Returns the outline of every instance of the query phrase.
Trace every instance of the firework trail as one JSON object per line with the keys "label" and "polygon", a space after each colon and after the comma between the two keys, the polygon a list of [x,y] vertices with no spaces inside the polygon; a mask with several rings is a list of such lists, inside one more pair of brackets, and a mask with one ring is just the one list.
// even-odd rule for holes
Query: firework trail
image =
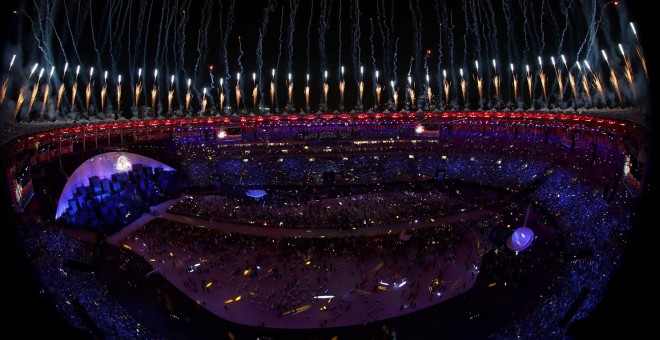
{"label": "firework trail", "polygon": [[259,92],[258,87],[256,83],[256,73],[253,73],[253,81],[254,85],[252,93],[253,103],[253,107],[254,111],[257,111],[258,108],[257,103],[258,94]]}
{"label": "firework trail", "polygon": [[315,1],[311,0],[310,5],[310,11],[308,24],[307,29],[307,49],[306,53],[307,59],[306,69],[306,73],[309,74],[311,70],[310,69],[310,65],[311,61],[310,57],[311,35],[311,30],[312,22],[314,11],[314,2]]}
{"label": "firework trail", "polygon": [[273,69],[272,72],[272,79],[270,85],[271,105],[273,107],[273,111],[275,109],[276,105],[276,90],[274,82],[275,82],[275,69]]}
{"label": "firework trail", "polygon": [[287,72],[292,73],[292,67],[293,55],[294,51],[293,44],[295,28],[295,20],[299,4],[299,0],[290,0],[291,6],[289,17],[288,37],[287,41],[288,47],[288,57]]}
{"label": "firework trail", "polygon": [[432,99],[433,95],[432,93],[432,89],[429,83],[429,78],[428,73],[426,77],[427,83],[427,98],[429,107],[433,106],[432,105]]}
{"label": "firework trail", "polygon": [[361,66],[361,51],[360,44],[361,34],[360,21],[361,11],[359,7],[359,2],[360,1],[356,0],[355,5],[352,12],[353,22],[353,49],[352,53],[353,57],[353,62],[354,78],[357,84],[360,80],[358,77],[357,71]]}
{"label": "firework trail", "polygon": [[288,109],[291,109],[293,104],[293,85],[291,73],[289,73],[287,81],[287,105]]}
{"label": "firework trail", "polygon": [[324,104],[328,105],[327,104],[328,100],[328,96],[329,86],[327,82],[326,81],[323,85],[323,92]]}
{"label": "firework trail", "polygon": [[618,80],[614,71],[614,69],[610,68],[610,81],[614,88],[617,95],[617,97],[619,101],[619,103],[622,103],[622,100],[619,85]]}
{"label": "firework trail", "polygon": [[[41,32],[41,33],[43,37],[43,31],[40,25],[38,30],[32,18],[28,13],[23,10],[19,11],[24,14],[28,19],[30,22],[32,28],[32,32],[38,47],[46,58],[48,62],[48,63],[53,64],[53,63],[48,56],[51,55],[47,52],[45,46],[44,48],[45,42],[44,44],[42,37],[41,39],[37,33],[37,32]],[[39,6],[35,6],[37,10],[38,16],[40,19],[40,15],[38,10]]]}
{"label": "firework trail", "polygon": [[439,2],[436,1],[434,7],[434,12],[438,26],[438,46],[437,50],[438,54],[437,67],[437,80],[440,84],[441,79],[440,76],[441,65],[443,57],[442,43],[443,39],[442,40],[443,34],[443,23],[440,15]]}
{"label": "firework trail", "polygon": [[632,91],[633,95],[633,100],[635,101],[637,100],[636,91],[634,84],[634,78],[632,70],[631,62],[630,61],[626,56],[623,48],[621,44],[618,44],[618,45],[623,57],[625,65],[624,74],[627,81]]}
{"label": "firework trail", "polygon": [[146,9],[146,1],[142,0],[138,15],[137,22],[137,32],[134,39],[134,46],[135,52],[133,57],[130,62],[131,66],[131,70],[134,70],[138,64],[137,59],[139,55],[138,51],[138,47],[142,46],[146,49],[146,46],[142,45],[142,28],[145,27],[143,23]]}
{"label": "firework trail", "polygon": [[[443,31],[444,35],[445,33],[448,44],[447,48],[449,49],[450,54],[449,58],[450,66],[452,74],[452,79],[453,77],[455,68],[454,65],[454,36],[453,29],[454,31],[453,19],[453,15],[449,16],[445,3],[446,2],[442,2],[442,16],[445,28],[449,28]],[[440,70],[440,66],[438,66],[438,70]]]}
{"label": "firework trail", "polygon": [[204,86],[203,91],[201,105],[201,115],[204,115],[206,111],[207,99],[206,92],[207,94],[207,88],[205,87]]}
{"label": "firework trail", "polygon": [[605,102],[606,99],[601,79],[601,75],[598,73],[594,74],[593,75],[593,85],[598,93]]}
{"label": "firework trail", "polygon": [[240,79],[241,73],[238,73],[236,77],[235,96],[236,100],[237,110],[238,111],[240,107],[241,94]]}
{"label": "firework trail", "polygon": [[[135,72],[135,66],[139,64],[137,62],[138,52],[138,48],[142,42],[142,31],[144,16],[144,0],[138,11],[138,16],[136,24],[137,28],[137,32],[133,34],[133,27],[132,23],[133,19],[132,6],[133,6],[132,1],[129,1],[128,15],[130,16],[129,22],[128,33],[129,37],[128,41],[133,43],[133,48],[128,48],[128,56],[129,60],[130,74],[134,74],[132,73]],[[181,48],[181,62],[183,65],[183,45]],[[136,97],[135,99],[137,109],[137,103],[138,99]],[[133,82],[132,78],[129,78],[130,81]],[[137,88],[137,84],[133,86]]]}
{"label": "firework trail", "polygon": [[244,71],[242,63],[242,58],[244,54],[244,52],[242,48],[242,39],[240,35],[236,38],[238,38],[238,46],[239,52],[237,60],[238,65],[239,69],[239,75],[243,74]]}
{"label": "firework trail", "polygon": [[75,111],[75,106],[77,91],[78,84],[77,81],[80,69],[80,65],[79,64],[76,68],[76,74],[74,79],[74,83],[72,87],[72,94],[71,107],[71,111]]}
{"label": "firework trail", "polygon": [[561,68],[557,68],[554,57],[552,55],[551,57],[551,62],[557,79],[559,91],[559,102],[563,101],[564,86],[562,73]]}
{"label": "firework trail", "polygon": [[206,58],[206,54],[208,50],[208,28],[210,24],[211,17],[212,1],[207,0],[204,4],[202,12],[202,25],[198,32],[197,49],[197,59],[194,67],[195,83],[198,84],[197,75],[199,74],[198,70],[200,63],[204,65]]}
{"label": "firework trail", "polygon": [[508,0],[502,0],[502,12],[504,16],[504,22],[506,23],[507,33],[507,52],[511,60],[520,60],[517,54],[517,50],[512,49],[512,43],[515,44],[515,40],[514,27],[511,15],[511,6]]}
{"label": "firework trail", "polygon": [[527,13],[527,7],[523,2],[523,0],[518,0],[520,6],[523,12],[522,14],[523,18],[523,34],[525,45],[525,49],[524,49],[522,54],[527,56],[530,51],[529,38],[528,28],[529,30],[529,23]]}
{"label": "firework trail", "polygon": [[370,45],[370,55],[372,62],[372,66],[373,70],[377,70],[376,60],[375,55],[374,32],[373,18],[369,18],[370,28],[370,39],[369,37]]}
{"label": "firework trail", "polygon": [[[130,43],[133,39],[132,24],[133,26],[133,2],[128,2],[127,8],[124,17],[124,27],[128,26],[128,38],[129,36],[128,42],[129,48],[127,48],[127,51],[129,63],[129,70],[130,74],[134,74],[135,66],[133,61],[134,59],[132,51],[134,50],[130,47]],[[133,81],[132,76],[129,80],[131,87]],[[126,24],[126,20],[128,20],[127,26]],[[67,18],[68,21],[68,15]],[[122,39],[117,39],[120,40]],[[73,39],[73,35],[72,36]]]}
{"label": "firework trail", "polygon": [[[484,40],[485,50],[484,56],[499,56],[497,44],[498,41],[497,36],[497,26],[494,21],[495,15],[492,7],[491,2],[479,2],[483,5],[479,7],[477,13],[479,14],[478,21],[480,23],[484,23],[479,25],[482,31],[482,36]],[[493,77],[497,76],[496,69],[493,69]]]}
{"label": "firework trail", "polygon": [[564,64],[564,66],[568,75],[568,79],[569,85],[570,85],[574,100],[577,100],[577,92],[576,81],[575,77],[568,66],[565,56],[562,54],[560,56]]}
{"label": "firework trail", "polygon": [[[339,0],[339,10],[338,17],[339,17],[338,24],[338,53],[337,51],[338,59],[338,69],[342,64],[342,51],[343,47],[342,34],[342,15],[343,9],[342,2],[343,1]],[[350,16],[354,24],[353,30],[356,24],[353,16],[353,12],[350,10]],[[353,42],[353,57],[355,52],[355,42]],[[339,78],[341,81],[343,74],[339,74]],[[354,38],[354,32],[353,35]]]}
{"label": "firework trail", "polygon": [[309,72],[307,75],[307,81],[306,85],[304,89],[304,92],[306,100],[306,108],[308,112],[310,110],[309,97],[310,93],[309,78]]}
{"label": "firework trail", "polygon": [[[117,74],[115,56],[120,56],[123,47],[124,39],[120,38],[125,36],[125,27],[128,26],[127,21],[130,16],[128,13],[119,14],[122,10],[123,2],[121,1],[111,2],[116,5],[114,12],[107,20],[109,27],[109,33],[111,36],[109,39],[111,43],[111,54],[113,74]],[[125,10],[127,13],[130,8],[130,1]],[[121,18],[122,21],[116,20],[113,18]],[[116,27],[111,26],[115,22],[117,23]]]}
{"label": "firework trail", "polygon": [[278,39],[278,49],[279,47],[278,54],[276,60],[276,67],[272,70],[271,93],[271,102],[274,112],[277,107],[278,101],[276,91],[276,85],[275,87],[276,80],[275,75],[276,77],[276,69],[279,70],[279,66],[281,58],[282,52],[283,40],[282,38],[283,34],[284,12],[284,7],[282,7],[281,13],[279,34]]}
{"label": "firework trail", "polygon": [[558,50],[561,51],[563,47],[564,39],[564,38],[569,27],[569,22],[570,22],[568,13],[571,9],[572,4],[574,0],[569,0],[568,5],[564,6],[564,1],[560,2],[561,10],[561,11],[564,16],[564,27],[562,32],[561,35],[558,46]]}
{"label": "firework trail", "polygon": [[638,44],[636,47],[636,51],[639,57],[642,64],[643,69],[646,76],[647,80],[649,80],[648,70],[647,67],[646,60],[644,56],[643,52],[640,46]]}
{"label": "firework trail", "polygon": [[379,84],[377,84],[376,87],[375,92],[376,90],[376,105],[379,106],[380,104],[381,94],[382,90],[382,86]]}
{"label": "firework trail", "polygon": [[539,55],[538,59],[539,63],[539,79],[541,83],[542,87],[543,97],[544,95],[544,99],[547,103],[547,85],[546,87],[547,79],[545,72],[544,74],[542,59]]}
{"label": "firework trail", "polygon": [[[645,74],[648,82],[649,78],[646,60],[642,49],[640,45],[636,42],[636,50],[637,54],[639,57]],[[635,37],[637,40],[637,33],[634,24],[630,21],[630,26]]]}
{"label": "firework trail", "polygon": [[530,103],[531,101],[533,104],[534,99],[533,92],[533,83],[532,76],[530,72],[530,68],[529,65],[526,65],[526,78],[528,87],[528,91],[530,99]]}
{"label": "firework trail", "polygon": [[493,83],[495,90],[495,95],[496,99],[498,99],[500,98],[500,94],[499,92],[501,79],[499,75],[495,75],[494,77],[493,75]]}
{"label": "firework trail", "polygon": [[607,64],[610,71],[610,81],[614,89],[620,104],[622,102],[621,99],[621,95],[619,87],[619,83],[614,70],[611,66],[607,55],[605,51],[606,50],[601,50],[601,52]]}
{"label": "firework trail", "polygon": [[92,89],[94,82],[93,77],[92,79],[93,71],[93,66],[90,70],[90,79],[87,86],[86,91],[86,112],[89,113],[90,101],[91,99]]}
{"label": "firework trail", "polygon": [[155,117],[158,117],[158,113],[156,109],[156,103],[158,93],[157,80],[157,70],[155,70],[154,73],[154,82],[153,87],[151,92],[152,102],[152,111]]}
{"label": "firework trail", "polygon": [[[167,22],[164,29],[164,37],[161,41],[169,42],[170,40],[169,36],[171,31],[174,31],[176,26],[177,10],[179,5],[177,0],[173,7],[163,6],[167,8]],[[166,44],[162,50],[159,48],[161,54],[158,59],[157,65],[167,65],[166,73],[174,73],[178,72],[175,61],[174,69],[170,67],[169,59],[170,51],[171,44]],[[222,17],[218,20],[221,25],[222,23]],[[222,8],[221,4],[219,8]]]}
{"label": "firework trail", "polygon": [[[374,28],[373,19],[371,18],[369,19],[370,23],[370,48],[372,64],[372,69],[376,72],[378,72],[377,68],[375,54],[374,33]],[[377,88],[379,87],[378,82],[376,77],[372,78],[374,81],[374,93],[373,91],[375,102],[376,107],[379,103],[379,100],[380,90]]]}
{"label": "firework trail", "polygon": [[321,59],[321,69],[325,71],[324,83],[322,83],[323,97],[323,105],[326,106],[328,105],[328,92],[329,88],[328,83],[328,76],[326,56],[325,49],[325,35],[327,31],[328,27],[328,21],[330,16],[330,12],[331,8],[328,0],[321,0],[321,4],[319,22],[319,51]]}
{"label": "firework trail", "polygon": [[[545,45],[545,35],[544,24],[544,20],[540,20],[540,26],[539,31],[541,32],[541,36],[540,40],[541,42],[541,46],[539,50],[540,52],[544,51]],[[543,0],[541,4],[540,13],[539,19],[540,18],[545,18],[545,7],[547,4],[547,0]]]}
{"label": "firework trail", "polygon": [[[175,70],[184,69],[184,77],[188,79],[187,73],[185,70],[185,53],[187,43],[186,38],[187,25],[190,19],[189,10],[191,1],[187,0],[189,1],[184,1],[184,4],[179,8],[176,9],[180,15],[177,16],[177,25],[175,41],[175,51],[179,52],[177,57],[175,57]],[[223,43],[226,48],[227,42],[227,33],[225,30],[225,36],[223,36]],[[231,13],[230,15],[230,24],[231,22]]]}
{"label": "firework trail", "polygon": [[[538,28],[541,27],[542,29],[543,24],[542,19],[540,25],[536,23],[539,16],[535,15],[534,7],[535,3],[534,1],[528,1],[529,11],[532,15],[530,20],[532,21],[531,28],[531,34],[533,34],[532,39],[532,48],[540,53],[544,52],[545,45],[545,41],[542,42],[538,32],[541,30],[541,35],[545,36],[545,32],[540,29]],[[541,47],[537,46],[539,41],[541,41]]]}
{"label": "firework trail", "polygon": [[146,32],[144,34],[144,42],[142,45],[144,50],[142,55],[143,59],[142,62],[142,66],[146,66],[146,58],[148,54],[147,53],[148,49],[147,48],[149,41],[150,32],[149,28],[151,27],[151,17],[153,8],[153,4],[154,2],[152,1],[149,6],[149,10],[146,10],[148,14],[147,17],[147,22],[145,27],[147,28]]}
{"label": "firework trail", "polygon": [[[413,57],[415,56],[411,56],[410,61],[409,69],[407,75],[408,73],[408,81],[406,85],[407,89],[405,90],[404,91],[404,95],[409,98],[411,98],[408,96],[412,93],[413,95],[412,97],[414,98],[414,90],[413,88],[413,92],[409,91],[410,88],[411,90],[414,86],[411,75],[413,62],[415,58]],[[407,104],[407,100],[403,100],[405,101],[403,102]]]}
{"label": "firework trail", "polygon": [[[171,23],[171,16],[168,14],[166,14],[166,10],[169,9],[169,6],[162,6],[161,9],[158,32],[163,32],[164,35],[167,36],[169,28],[169,24],[167,30],[163,27],[166,21]],[[162,61],[162,56],[161,51],[161,47],[163,39],[163,34],[157,34],[156,52],[154,56],[154,65],[168,65]]]}
{"label": "firework trail", "polygon": [[392,90],[392,94],[394,106],[395,111],[398,106],[398,90],[395,88],[394,81],[391,81],[390,83]]}
{"label": "firework trail", "polygon": [[[230,34],[232,29],[234,17],[235,0],[232,0],[229,7],[227,16],[227,20],[226,25],[224,29],[223,42],[223,61],[225,66],[224,70],[226,77],[227,83],[231,79],[229,71],[229,67],[228,54],[227,47]],[[226,98],[230,99],[230,86],[227,86],[227,91]],[[227,103],[227,107],[231,104]],[[279,63],[279,56],[278,61]]]}
{"label": "firework trail", "polygon": [[467,108],[467,82],[464,77],[463,72],[463,68],[459,69],[460,77],[460,83],[461,91],[463,98],[464,103]]}
{"label": "firework trail", "polygon": [[50,89],[50,84],[54,70],[54,66],[52,66],[50,71],[48,80],[45,86],[44,91],[42,104],[41,115],[42,120],[43,118],[48,98]]}
{"label": "firework trail", "polygon": [[447,80],[446,72],[447,71],[443,70],[443,80],[442,85],[443,83],[443,89],[445,97],[445,104],[449,105],[449,95],[451,83]]}
{"label": "firework trail", "polygon": [[498,36],[497,26],[498,26],[494,20],[497,17],[490,1],[486,2],[487,12],[486,16],[489,20],[488,21],[490,24],[489,32],[491,36],[490,40],[491,42],[491,52],[493,56],[500,56],[499,50],[498,43],[497,35]]}
{"label": "firework trail", "polygon": [[596,21],[596,9],[597,1],[592,1],[591,3],[592,5],[590,9],[589,16],[591,16],[587,19],[589,24],[589,28],[584,40],[578,50],[577,55],[578,59],[582,55],[581,53],[586,44],[587,46],[591,47],[597,31],[596,27],[600,20]]}
{"label": "firework trail", "polygon": [[223,84],[224,78],[221,78],[220,81],[220,92],[219,90],[220,95],[219,102],[220,108],[220,112],[222,112],[224,107],[225,97],[224,89]]}
{"label": "firework trail", "polygon": [[53,29],[52,30],[52,31],[55,35],[58,41],[64,60],[67,60],[68,58],[62,41],[56,29],[55,30],[55,25],[53,21],[49,17],[49,20]]}
{"label": "firework trail", "polygon": [[[275,5],[274,0],[269,0],[267,6],[264,10],[262,20],[262,26],[259,32],[259,37],[257,45],[257,71],[259,78],[258,90],[260,93],[264,93],[263,84],[262,67],[263,69],[263,60],[262,56],[263,50],[263,40],[267,30],[270,15],[275,9]],[[263,104],[263,95],[261,101]]]}
{"label": "firework trail", "polygon": [[[421,15],[419,7],[419,0],[415,0],[413,8],[413,1],[409,1],[409,10],[411,14],[411,18],[413,29],[413,52],[415,63],[415,70],[414,75],[419,77],[419,70],[422,50]],[[408,74],[411,74],[410,69]]]}
{"label": "firework trail", "polygon": [[192,79],[188,78],[187,85],[187,90],[185,98],[185,108],[186,112],[190,114],[192,117],[192,113],[190,110],[190,104],[192,97],[191,89],[190,88],[191,84],[191,80]]}
{"label": "firework trail", "polygon": [[66,72],[68,68],[68,63],[66,63],[64,67],[64,70],[62,74],[62,81],[60,85],[58,90],[56,106],[56,110],[59,110],[62,98],[63,98],[65,91],[65,85],[64,81],[66,76]]}
{"label": "firework trail", "polygon": [[[66,26],[68,29],[69,35],[72,41],[75,41],[74,35],[71,26],[69,16],[69,12],[66,8],[66,4],[65,6],[64,15],[65,16]],[[72,44],[72,47],[77,60],[80,60],[80,56],[79,56],[77,48],[77,44]]]}
{"label": "firework trail", "polygon": [[168,91],[168,113],[171,114],[172,112],[172,106],[174,95],[174,75],[171,76],[170,88]]}
{"label": "firework trail", "polygon": [[518,89],[518,79],[516,74],[515,73],[514,68],[514,64],[512,63],[510,64],[511,74],[512,84],[513,94],[511,98],[511,101],[515,103],[517,99]]}
{"label": "firework trail", "polygon": [[480,100],[480,103],[483,103],[483,89],[482,78],[479,73],[479,65],[478,60],[475,60],[475,66],[476,70],[474,76],[476,84],[477,84],[477,88]]}
{"label": "firework trail", "polygon": [[571,87],[574,100],[577,100],[577,95],[576,80],[574,75],[569,71],[568,72],[568,80]]}
{"label": "firework trail", "polygon": [[[388,30],[385,17],[386,16],[384,8],[384,0],[376,0],[377,20],[378,25],[381,38],[381,51],[383,55],[381,62],[381,66],[386,70],[386,65],[389,65],[388,55],[389,53],[388,49],[389,45],[386,44],[389,40],[388,34],[386,35],[385,31]],[[376,67],[373,68],[376,69]]]}
{"label": "firework trail", "polygon": [[[240,77],[243,73],[242,57],[244,53],[242,47],[242,43],[241,36],[238,36],[238,41],[239,51],[238,60],[239,72],[237,75],[236,85],[235,89],[237,102],[237,109],[240,105],[241,104],[237,101],[242,97],[241,94],[241,88]],[[246,107],[245,103],[243,103],[243,107]]]}
{"label": "firework trail", "polygon": [[340,99],[339,103],[340,105],[340,109],[343,110],[343,104],[345,84],[344,73],[344,66],[341,66],[340,69],[339,84],[339,89]]}
{"label": "firework trail", "polygon": [[13,55],[12,59],[11,60],[9,68],[7,72],[7,76],[6,76],[1,89],[0,92],[0,106],[4,101],[4,99],[6,95],[7,90],[7,86],[10,72],[15,61],[16,55]]}
{"label": "firework trail", "polygon": [[[318,31],[319,37],[319,47],[321,67],[322,70],[326,70],[327,66],[325,46],[326,32],[328,24],[328,15],[329,17],[328,8],[328,0],[321,0],[320,10],[319,25]],[[327,104],[327,101],[324,102]]]}
{"label": "firework trail", "polygon": [[590,66],[590,65],[587,60],[584,60],[584,64],[587,69],[588,69],[590,74],[591,74],[593,81],[592,80],[593,85],[597,92],[603,100],[604,102],[606,99],[602,83],[600,73],[594,73]]}
{"label": "firework trail", "polygon": [[394,45],[394,49],[392,70],[393,68],[392,74],[392,78],[396,80],[397,71],[397,67],[398,61],[397,62],[398,56],[398,47],[399,37],[396,38]]}
{"label": "firework trail", "polygon": [[470,25],[469,23],[468,14],[467,1],[464,1],[462,11],[464,15],[465,27],[465,31],[463,35],[463,45],[464,49],[463,56],[463,64],[467,64],[468,49],[469,43],[468,45],[467,37],[469,33],[469,29]]}
{"label": "firework trail", "polygon": [[363,103],[364,86],[364,82],[361,80],[358,85],[359,103],[361,107],[362,101]]}
{"label": "firework trail", "polygon": [[139,100],[142,90],[143,86],[142,88],[141,75],[142,71],[141,67],[138,71],[138,76],[134,91],[135,95],[135,108],[138,108],[139,106]]}
{"label": "firework trail", "polygon": [[101,112],[104,112],[105,99],[107,91],[107,76],[108,74],[107,69],[104,73],[104,80],[103,85],[101,91]]}
{"label": "firework trail", "polygon": [[122,90],[121,85],[121,75],[119,75],[118,78],[117,87],[116,85],[117,99],[117,113],[114,118],[118,118],[118,114],[120,113],[121,103]]}
{"label": "firework trail", "polygon": [[588,80],[587,75],[583,72],[579,62],[575,62],[578,68],[581,75],[581,82],[589,103],[590,106],[591,104],[591,97],[590,88]]}
{"label": "firework trail", "polygon": [[471,14],[473,19],[471,25],[468,23],[469,30],[473,33],[473,38],[475,43],[475,48],[476,48],[475,52],[478,58],[482,56],[481,43],[482,39],[484,41],[488,40],[484,37],[481,37],[480,34],[479,25],[480,21],[477,14],[478,10],[476,7],[477,6],[476,1],[473,0],[471,3],[472,4],[469,8]]}
{"label": "firework trail", "polygon": [[101,66],[101,56],[97,46],[96,37],[94,29],[93,17],[92,13],[92,1],[89,1],[89,10],[90,14],[89,17],[90,29],[90,33],[92,40],[92,45],[96,53],[97,61],[97,65]]}
{"label": "firework trail", "polygon": [[13,120],[16,120],[16,116],[17,117],[23,103],[25,99],[25,87],[22,87],[19,93],[16,103],[15,111],[13,116]]}
{"label": "firework trail", "polygon": [[39,83],[44,71],[44,68],[41,68],[39,75],[36,82],[33,86],[27,112],[29,115],[37,95],[39,87]]}

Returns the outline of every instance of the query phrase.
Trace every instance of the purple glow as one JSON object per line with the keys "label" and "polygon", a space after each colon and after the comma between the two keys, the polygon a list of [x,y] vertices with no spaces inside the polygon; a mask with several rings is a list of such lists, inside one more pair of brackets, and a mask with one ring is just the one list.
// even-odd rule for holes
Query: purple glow
{"label": "purple glow", "polygon": [[509,249],[519,252],[524,250],[530,246],[534,238],[534,232],[530,228],[522,227],[517,229],[511,234],[507,240],[507,245]]}
{"label": "purple glow", "polygon": [[266,192],[263,190],[247,190],[245,194],[249,197],[254,198],[260,198],[266,195]]}
{"label": "purple glow", "polygon": [[[118,160],[122,168],[128,160],[130,165],[136,164],[140,164],[144,166],[155,168],[159,167],[166,171],[173,171],[174,169],[160,162],[150,158],[136,154],[123,152],[107,152],[90,158],[78,167],[69,178],[63,189],[59,199],[55,218],[57,219],[65,212],[68,207],[68,200],[72,198],[76,187],[90,185],[88,177],[97,176],[101,179],[110,179],[111,175],[122,172],[117,170]],[[126,170],[131,170],[132,166]]]}

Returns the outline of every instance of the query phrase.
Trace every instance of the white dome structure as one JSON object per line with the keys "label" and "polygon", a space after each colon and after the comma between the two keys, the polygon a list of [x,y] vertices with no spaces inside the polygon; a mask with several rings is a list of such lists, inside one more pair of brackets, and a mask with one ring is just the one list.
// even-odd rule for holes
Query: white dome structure
{"label": "white dome structure", "polygon": [[97,176],[102,179],[106,179],[117,173],[125,173],[132,170],[134,164],[139,164],[150,167],[155,168],[159,167],[166,171],[170,171],[175,170],[169,166],[151,158],[136,154],[124,152],[107,152],[90,158],[81,164],[72,174],[67,181],[63,189],[58,202],[56,214],[56,219],[61,217],[68,207],[68,200],[72,198],[77,187],[90,185],[89,178],[93,176]]}

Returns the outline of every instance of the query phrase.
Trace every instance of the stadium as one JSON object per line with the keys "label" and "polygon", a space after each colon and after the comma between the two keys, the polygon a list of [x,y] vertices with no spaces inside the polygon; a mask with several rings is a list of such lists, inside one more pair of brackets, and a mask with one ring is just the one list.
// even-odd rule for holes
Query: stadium
{"label": "stadium", "polygon": [[[626,277],[644,252],[638,236],[644,231],[651,186],[651,82],[636,28],[619,2],[593,1],[593,8],[554,7],[542,1],[549,13],[565,13],[572,32],[586,32],[585,41],[600,39],[599,31],[618,36],[622,42],[609,47],[609,38],[590,48],[569,68],[563,53],[529,68],[512,64],[499,68],[496,59],[478,56],[475,67],[467,65],[447,73],[440,63],[460,63],[420,48],[428,24],[420,22],[424,4],[377,3],[375,10],[353,3],[298,4],[265,1],[257,37],[239,37],[237,77],[215,76],[213,64],[195,82],[159,77],[157,67],[151,80],[129,59],[132,77],[94,75],[66,69],[60,79],[39,65],[55,61],[57,53],[43,50],[67,50],[65,30],[40,25],[61,11],[72,14],[80,6],[42,7],[19,3],[19,14],[10,18],[40,35],[24,35],[38,47],[10,55],[9,69],[3,70],[2,121],[5,204],[15,242],[9,255],[17,272],[16,291],[25,292],[25,300],[16,302],[40,312],[15,315],[47,325],[33,334],[66,334],[85,338],[572,338],[626,329],[631,334],[642,329],[637,313],[618,315],[644,293],[643,288],[622,297],[621,277]],[[268,22],[286,15],[293,44],[296,11],[309,12],[309,27],[316,16],[322,21],[316,36],[308,29],[308,71],[302,86],[292,76],[276,78],[283,68],[273,68],[271,80],[261,69]],[[371,41],[372,55],[385,60],[385,68],[373,68],[373,76],[364,77],[364,64],[346,59],[346,66],[337,65],[336,80],[330,80],[326,70],[316,84],[310,83],[310,66],[345,54],[324,51],[319,43],[319,55],[309,54],[311,38],[342,37],[342,23],[338,31],[323,31],[325,17],[350,17],[343,29],[353,31],[348,48],[359,59],[360,42]],[[385,29],[396,19],[395,8],[410,10],[413,23],[412,53],[406,80],[379,80],[389,65],[396,78],[398,48],[383,35],[380,55],[374,52],[374,23],[371,24],[371,40],[358,26],[370,12]],[[191,29],[198,23],[222,21],[225,61],[234,56],[226,39],[233,29],[230,23],[254,23],[239,14],[247,9],[207,1],[205,6],[219,6],[220,19],[195,12],[200,8],[186,8],[192,19],[171,19]],[[257,41],[253,81],[241,81],[243,42]],[[435,3],[441,28],[448,23],[442,12],[480,13],[490,7],[466,2],[445,8]],[[129,10],[122,7],[93,8],[90,1],[88,19],[69,27],[92,27],[98,13],[115,15]],[[167,54],[190,58],[159,46],[155,49],[156,64],[167,64]],[[465,36],[470,37],[470,26],[501,24],[495,19],[467,19]],[[472,54],[496,49],[492,38],[484,35],[484,51],[466,49],[464,60]],[[584,15],[593,22],[579,25],[569,15]],[[106,34],[72,30],[81,39]],[[163,10],[162,18],[184,15],[174,10]],[[94,41],[92,50],[117,51]],[[518,40],[536,46],[533,33]],[[453,47],[441,38],[437,50]],[[493,2],[507,13],[508,2]],[[168,37],[161,31],[143,37]]]}

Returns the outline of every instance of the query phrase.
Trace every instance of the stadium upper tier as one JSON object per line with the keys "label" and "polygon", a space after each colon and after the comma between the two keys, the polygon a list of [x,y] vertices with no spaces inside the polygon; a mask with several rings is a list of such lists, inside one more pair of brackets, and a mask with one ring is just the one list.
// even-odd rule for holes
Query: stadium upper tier
{"label": "stadium upper tier", "polygon": [[[12,156],[31,150],[35,154],[48,152],[48,156],[42,155],[42,159],[48,159],[68,152],[142,141],[172,138],[198,134],[204,131],[252,127],[280,124],[337,124],[346,125],[370,123],[403,124],[440,124],[446,127],[470,123],[551,124],[568,128],[585,127],[607,131],[619,135],[626,135],[636,140],[641,146],[645,127],[640,108],[604,110],[574,113],[547,111],[528,112],[524,111],[403,112],[302,114],[280,115],[265,115],[197,117],[177,117],[153,119],[85,120],[66,122],[36,123],[8,123],[3,132],[4,136],[2,140],[9,146],[7,155]],[[54,151],[63,147],[75,146],[66,150]]]}

